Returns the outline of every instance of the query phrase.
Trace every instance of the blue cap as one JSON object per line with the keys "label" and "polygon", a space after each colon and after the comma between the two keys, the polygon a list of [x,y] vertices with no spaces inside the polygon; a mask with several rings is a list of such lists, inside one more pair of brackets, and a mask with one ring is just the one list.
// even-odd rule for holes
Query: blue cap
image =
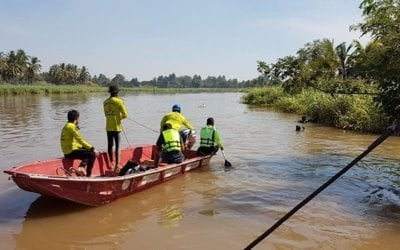
{"label": "blue cap", "polygon": [[176,104],[175,103],[172,107],[172,111],[176,111],[179,112],[181,111],[181,109],[180,105]]}

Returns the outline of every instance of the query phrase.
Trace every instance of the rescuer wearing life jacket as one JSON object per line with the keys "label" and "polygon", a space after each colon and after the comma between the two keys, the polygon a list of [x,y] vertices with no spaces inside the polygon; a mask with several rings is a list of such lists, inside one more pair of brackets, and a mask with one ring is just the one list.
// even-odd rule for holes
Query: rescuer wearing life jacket
{"label": "rescuer wearing life jacket", "polygon": [[[81,135],[79,131],[79,112],[75,110],[68,111],[67,117],[68,121],[63,128],[61,132],[60,140],[61,148],[64,154],[65,158],[70,159],[78,159],[83,160],[77,170],[77,175],[85,175],[89,177],[91,176],[91,174],[97,152],[96,152],[94,147],[85,140]],[[84,170],[86,166],[86,171]]]}
{"label": "rescuer wearing life jacket", "polygon": [[163,130],[160,134],[156,143],[157,147],[157,154],[155,158],[155,166],[158,166],[160,155],[162,159],[161,162],[170,164],[173,163],[180,163],[184,161],[184,156],[182,152],[184,151],[184,145],[181,137],[178,131],[172,128],[172,124],[167,123],[163,125]]}
{"label": "rescuer wearing life jacket", "polygon": [[200,146],[197,151],[197,156],[202,156],[212,154],[218,151],[219,147],[222,151],[223,149],[219,134],[214,125],[214,119],[210,117],[210,118],[207,119],[206,126],[201,129],[200,134]]}
{"label": "rescuer wearing life jacket", "polygon": [[[123,100],[117,97],[119,90],[117,85],[110,85],[109,88],[110,97],[105,100],[103,104],[104,108],[104,112],[106,119],[106,127],[108,147],[108,154],[110,161],[112,167],[114,167],[114,171],[118,172],[120,169],[120,133],[122,130],[122,125],[121,120],[127,118],[127,110]],[[113,147],[115,141],[115,161],[114,163],[113,151]]]}

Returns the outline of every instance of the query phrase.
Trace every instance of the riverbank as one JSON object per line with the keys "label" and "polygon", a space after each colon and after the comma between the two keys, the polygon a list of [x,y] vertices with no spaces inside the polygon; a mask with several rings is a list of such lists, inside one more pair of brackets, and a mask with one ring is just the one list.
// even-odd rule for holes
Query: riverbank
{"label": "riverbank", "polygon": [[298,94],[292,95],[286,94],[281,87],[265,87],[261,88],[256,88],[248,89],[246,93],[242,98],[242,102],[250,105],[270,107],[278,111],[297,114],[315,122],[332,126],[336,128],[365,132],[380,133],[388,124],[389,120],[384,114],[371,95],[347,95],[339,94],[331,95],[315,90],[304,90]]}
{"label": "riverbank", "polygon": [[[0,84],[0,95],[6,96],[7,95],[38,95],[61,94],[74,94],[102,92],[107,92],[107,87],[84,85],[56,85],[44,83],[37,83],[32,85],[14,84]],[[120,91],[132,92],[155,93],[183,93],[226,92],[239,92],[243,89],[235,88],[166,88],[144,87],[122,87]]]}

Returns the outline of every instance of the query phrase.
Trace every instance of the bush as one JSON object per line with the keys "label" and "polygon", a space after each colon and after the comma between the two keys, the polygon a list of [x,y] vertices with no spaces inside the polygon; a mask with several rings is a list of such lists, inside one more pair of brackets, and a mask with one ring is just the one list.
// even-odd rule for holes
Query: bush
{"label": "bush", "polygon": [[276,103],[281,97],[285,96],[281,87],[265,87],[263,88],[254,88],[249,90],[242,98],[243,103],[249,104],[252,105],[260,105],[267,106]]}
{"label": "bush", "polygon": [[249,90],[242,98],[244,103],[251,104],[265,105],[276,109],[280,111],[305,115],[310,119],[316,122],[329,125],[340,128],[365,132],[380,132],[387,126],[389,119],[384,115],[382,110],[370,95],[345,95],[341,94],[331,95],[320,91],[308,89],[294,95],[288,95],[284,94],[282,88],[278,87],[266,87]]}

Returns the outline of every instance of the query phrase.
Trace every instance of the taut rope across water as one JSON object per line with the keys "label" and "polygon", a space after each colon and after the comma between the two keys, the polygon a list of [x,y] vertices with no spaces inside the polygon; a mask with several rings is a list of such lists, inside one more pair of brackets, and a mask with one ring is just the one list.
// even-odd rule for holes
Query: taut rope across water
{"label": "taut rope across water", "polygon": [[390,127],[379,137],[363,152],[350,163],[336,174],[332,177],[306,198],[297,205],[280,219],[266,231],[257,238],[252,242],[244,249],[247,250],[251,249],[264,239],[288,219],[305,205],[326,188],[335,181],[342,175],[345,173],[359,161],[375,148],[388,138],[395,130],[391,127]]}

